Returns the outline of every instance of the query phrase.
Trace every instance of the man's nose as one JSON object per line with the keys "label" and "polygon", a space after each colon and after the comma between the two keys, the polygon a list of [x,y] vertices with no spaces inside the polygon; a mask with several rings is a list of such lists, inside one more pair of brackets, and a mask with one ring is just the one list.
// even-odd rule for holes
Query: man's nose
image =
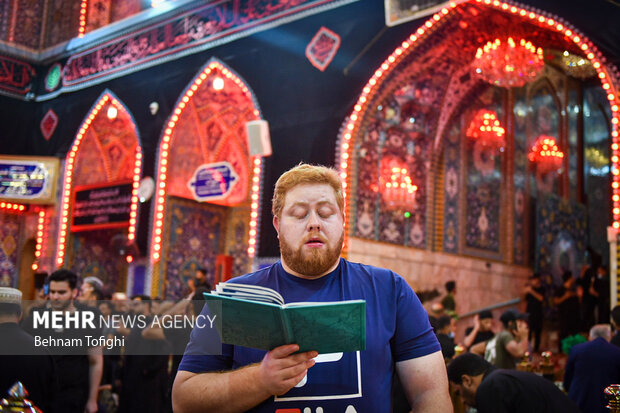
{"label": "man's nose", "polygon": [[309,216],[308,223],[308,229],[309,231],[313,231],[320,230],[320,222],[319,218],[315,212],[311,212]]}

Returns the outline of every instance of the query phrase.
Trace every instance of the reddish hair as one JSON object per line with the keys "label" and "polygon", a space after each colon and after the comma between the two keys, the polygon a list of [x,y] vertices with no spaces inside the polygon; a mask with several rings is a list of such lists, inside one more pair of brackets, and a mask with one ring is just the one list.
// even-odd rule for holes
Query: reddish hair
{"label": "reddish hair", "polygon": [[272,214],[280,218],[287,192],[297,185],[306,184],[327,184],[334,190],[336,201],[341,212],[344,212],[344,197],[343,193],[342,182],[338,173],[335,169],[319,165],[313,165],[302,163],[282,174],[276,183],[272,200]]}

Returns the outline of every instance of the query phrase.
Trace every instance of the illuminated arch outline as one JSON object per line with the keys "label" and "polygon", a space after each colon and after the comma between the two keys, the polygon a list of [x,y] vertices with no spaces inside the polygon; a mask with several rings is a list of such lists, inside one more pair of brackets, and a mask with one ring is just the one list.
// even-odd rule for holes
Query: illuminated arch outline
{"label": "illuminated arch outline", "polygon": [[88,6],[88,0],[81,0],[80,9],[79,23],[78,28],[78,38],[83,38],[85,34],[86,26],[86,17]]}
{"label": "illuminated arch outline", "polygon": [[[610,103],[612,114],[612,146],[612,168],[613,180],[612,184],[613,216],[613,228],[620,229],[620,171],[619,167],[620,147],[619,131],[620,127],[620,101],[618,97],[618,85],[614,83],[615,79],[611,68],[605,65],[605,59],[593,43],[571,25],[565,22],[561,23],[551,17],[547,17],[541,12],[528,11],[524,6],[497,0],[469,0],[464,3],[481,3],[487,6],[522,17],[551,30],[555,30],[577,45],[584,53],[595,69],[598,77]],[[402,60],[414,50],[421,40],[425,40],[428,36],[427,31],[451,13],[457,6],[457,2],[450,2],[449,6],[442,9],[433,15],[425,22],[398,47],[394,50],[375,72],[364,87],[360,96],[354,107],[353,112],[346,119],[339,135],[336,158],[336,163],[343,181],[345,200],[354,198],[351,190],[354,186],[351,181],[353,172],[349,172],[350,161],[353,157],[353,144],[352,137],[358,133],[361,126],[361,122],[370,102],[380,89],[381,80],[394,70]],[[348,201],[345,225],[345,239],[343,251],[347,251],[348,239],[352,214],[352,204]]]}
{"label": "illuminated arch outline", "polygon": [[[86,132],[103,107],[110,101],[118,109],[123,109],[130,117],[135,128],[136,122],[131,113],[123,103],[110,91],[106,90],[91,109],[79,130],[75,138],[74,142],[65,159],[65,169],[63,181],[60,214],[60,221],[57,242],[56,263],[58,267],[62,266],[64,262],[67,237],[67,232],[69,225],[69,217],[70,199],[72,191],[72,177],[75,164],[75,159],[82,140]],[[137,193],[141,176],[141,170],[143,154],[140,142],[140,137],[137,128],[135,129],[138,141],[136,148],[134,167],[134,172],[130,210],[130,216],[128,232],[128,237],[129,241],[133,241],[136,235],[138,200],[138,195]]]}
{"label": "illuminated arch outline", "polygon": [[[168,161],[172,133],[185,107],[199,87],[213,71],[217,71],[235,83],[252,102],[254,107],[253,114],[258,119],[262,119],[260,109],[254,93],[246,84],[239,75],[216,58],[211,58],[207,64],[198,72],[190,86],[185,89],[177,103],[163,132],[158,151],[158,155],[156,187],[150,239],[151,243],[150,257],[151,267],[160,261],[161,255],[161,247],[165,210]],[[247,253],[252,259],[255,255],[258,233],[260,198],[261,194],[262,160],[260,156],[250,156],[252,176],[250,188],[251,210],[250,215],[248,247]],[[158,285],[159,279],[153,279],[151,285]]]}

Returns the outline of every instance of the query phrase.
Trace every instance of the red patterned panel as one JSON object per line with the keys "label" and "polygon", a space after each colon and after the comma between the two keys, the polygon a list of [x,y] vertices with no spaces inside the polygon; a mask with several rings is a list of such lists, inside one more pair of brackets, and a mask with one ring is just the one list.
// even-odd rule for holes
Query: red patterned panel
{"label": "red patterned panel", "polygon": [[[186,198],[194,199],[186,184],[200,165],[220,161],[229,161],[241,179],[229,197],[220,203],[227,204],[237,204],[247,199],[250,167],[246,139],[245,122],[256,119],[253,103],[235,82],[223,75],[216,68],[199,87],[183,112],[172,135],[168,181],[168,194]],[[217,77],[224,79],[224,88],[219,90],[213,89],[213,80]]]}
{"label": "red patterned panel", "polygon": [[98,114],[91,124],[79,148],[74,176],[74,185],[82,185],[125,180],[132,180],[134,175],[135,154],[137,149],[138,141],[135,126],[132,119],[123,106],[115,105],[117,112],[116,118],[110,119],[107,115],[107,109],[112,103],[108,103]]}
{"label": "red patterned panel", "polygon": [[322,71],[331,63],[340,45],[341,41],[340,36],[332,31],[324,27],[321,27],[306,48],[306,55],[312,65]]}
{"label": "red patterned panel", "polygon": [[8,41],[8,29],[10,21],[11,11],[10,13],[12,1],[10,0],[0,0],[0,40],[4,41]]}
{"label": "red patterned panel", "polygon": [[197,167],[203,163],[203,158],[201,146],[201,139],[196,137],[202,134],[199,132],[200,123],[195,121],[196,116],[192,108],[188,106],[181,116],[172,135],[172,145],[168,176],[167,194],[187,198],[192,198],[187,185],[190,178]]}
{"label": "red patterned panel", "polygon": [[87,11],[86,28],[86,32],[89,32],[98,28],[102,27],[111,23],[110,16],[111,0],[90,0]]}
{"label": "red patterned panel", "polygon": [[40,45],[41,32],[42,26],[42,19],[44,4],[44,0],[21,0],[16,2],[18,9],[16,14],[17,18],[14,27],[10,28],[9,40],[14,42],[34,49],[38,49]]}
{"label": "red patterned panel", "polygon": [[94,129],[89,128],[84,136],[80,145],[73,174],[74,179],[73,182],[75,186],[88,185],[107,181],[106,167],[101,154],[97,137]]}
{"label": "red patterned panel", "polygon": [[44,138],[48,141],[54,132],[58,124],[58,117],[55,112],[50,108],[46,113],[41,121],[40,125],[40,129]]}
{"label": "red patterned panel", "polygon": [[143,0],[124,0],[122,1],[113,1],[111,6],[110,17],[110,21],[113,22],[129,17],[141,11]]}
{"label": "red patterned panel", "polygon": [[43,47],[50,47],[69,40],[78,35],[78,30],[80,10],[80,1],[48,0],[47,8],[46,35]]}

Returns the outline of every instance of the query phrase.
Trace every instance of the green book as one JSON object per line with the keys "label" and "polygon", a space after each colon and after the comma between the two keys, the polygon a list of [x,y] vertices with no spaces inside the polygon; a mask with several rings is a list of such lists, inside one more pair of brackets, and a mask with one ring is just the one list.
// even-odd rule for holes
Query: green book
{"label": "green book", "polygon": [[223,343],[267,350],[286,344],[298,344],[301,352],[317,350],[320,354],[364,350],[366,342],[366,313],[364,300],[354,300],[330,302],[306,302],[285,304],[283,299],[276,291],[265,287],[232,283],[221,283],[216,286],[216,290],[204,295],[212,315],[220,313],[221,321],[216,324]]}

